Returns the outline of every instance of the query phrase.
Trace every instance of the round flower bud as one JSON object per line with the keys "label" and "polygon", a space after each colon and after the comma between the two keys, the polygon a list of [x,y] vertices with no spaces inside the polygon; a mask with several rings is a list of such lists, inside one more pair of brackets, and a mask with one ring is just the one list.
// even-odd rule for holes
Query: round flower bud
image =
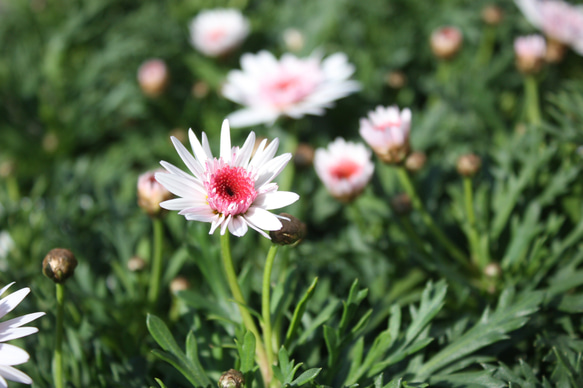
{"label": "round flower bud", "polygon": [[279,218],[282,224],[282,228],[276,231],[270,231],[269,234],[272,242],[281,245],[287,245],[296,244],[300,242],[305,237],[306,233],[306,225],[298,219],[291,215],[286,213],[281,213],[280,216],[286,218]]}
{"label": "round flower bud", "polygon": [[400,89],[407,85],[407,78],[405,74],[401,71],[395,70],[397,71],[392,71],[388,73],[385,77],[385,81],[389,87],[393,88],[394,89]]}
{"label": "round flower bud", "polygon": [[164,214],[164,209],[160,208],[160,203],[164,201],[172,198],[172,194],[155,179],[155,172],[165,171],[161,169],[147,172],[139,176],[137,186],[138,204],[146,213],[152,217],[160,216]]}
{"label": "round flower bud", "polygon": [[195,98],[200,99],[206,98],[210,91],[210,87],[208,83],[204,81],[198,81],[193,84],[192,89],[192,94]]}
{"label": "round flower bud", "polygon": [[481,13],[482,19],[486,24],[493,26],[499,25],[502,20],[504,15],[502,9],[495,5],[491,4],[483,8]]}
{"label": "round flower bud", "polygon": [[401,193],[391,198],[390,202],[391,206],[396,214],[400,216],[405,216],[409,214],[412,210],[412,204],[411,199],[407,193]]}
{"label": "round flower bud", "polygon": [[219,380],[218,384],[219,388],[241,388],[245,384],[245,380],[243,374],[239,371],[234,369],[230,369],[222,374]]}
{"label": "round flower bud", "polygon": [[436,29],[431,35],[430,42],[432,51],[437,58],[446,60],[453,58],[458,52],[461,49],[463,41],[463,36],[461,32],[458,28],[451,26],[447,26]]}
{"label": "round flower bud", "polygon": [[294,156],[294,164],[299,168],[305,168],[310,166],[313,164],[315,152],[314,148],[308,144],[304,143],[300,143],[296,149]]}
{"label": "round flower bud", "polygon": [[127,265],[128,270],[132,272],[138,272],[143,270],[146,266],[146,261],[142,258],[138,256],[133,256],[128,260]]}
{"label": "round flower bud", "polygon": [[304,46],[304,37],[302,33],[298,30],[293,28],[289,28],[284,31],[283,35],[283,39],[285,43],[287,49],[292,52],[297,52],[301,50]]}
{"label": "round flower bud", "polygon": [[170,291],[173,293],[186,290],[190,288],[190,283],[188,279],[186,277],[182,276],[177,276],[171,281],[170,286]]}
{"label": "round flower bud", "polygon": [[502,270],[499,264],[494,262],[490,262],[492,263],[487,264],[485,268],[483,269],[484,275],[485,275],[490,278],[497,278],[501,276]]}
{"label": "round flower bud", "polygon": [[152,97],[156,97],[162,94],[166,88],[169,79],[168,70],[165,62],[159,59],[151,59],[146,61],[139,67],[137,77],[141,89],[146,96]]}
{"label": "round flower bud", "polygon": [[561,42],[553,38],[547,37],[545,57],[545,61],[553,64],[560,63],[563,59],[567,50],[567,46]]}
{"label": "round flower bud", "polygon": [[479,170],[481,166],[481,158],[474,154],[465,154],[458,158],[457,165],[457,170],[459,174],[465,177],[471,177],[475,175]]}
{"label": "round flower bud", "polygon": [[525,36],[516,38],[514,44],[516,68],[524,74],[536,74],[541,70],[545,60],[545,56],[547,52],[547,48],[545,40],[541,35],[534,34],[534,35]]}
{"label": "round flower bud", "polygon": [[8,159],[1,162],[0,163],[0,177],[3,178],[7,178],[11,176],[14,172],[16,167],[16,163],[12,159]]}
{"label": "round flower bud", "polygon": [[427,159],[426,155],[422,152],[417,151],[412,153],[406,158],[405,162],[405,166],[408,171],[415,173],[419,171],[423,168],[425,164]]}
{"label": "round flower bud", "polygon": [[45,257],[43,261],[43,274],[56,283],[62,283],[67,279],[72,276],[77,265],[77,261],[71,250],[60,248],[54,248]]}

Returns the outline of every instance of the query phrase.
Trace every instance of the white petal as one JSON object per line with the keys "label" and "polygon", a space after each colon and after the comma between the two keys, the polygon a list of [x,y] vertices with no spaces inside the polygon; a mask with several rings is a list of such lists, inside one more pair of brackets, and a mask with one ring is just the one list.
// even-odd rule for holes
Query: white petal
{"label": "white petal", "polygon": [[280,113],[279,112],[267,107],[256,108],[250,107],[235,111],[227,116],[230,123],[233,128],[239,128],[252,126],[260,124],[265,124],[270,125],[279,117]]}
{"label": "white petal", "polygon": [[295,202],[299,199],[299,195],[295,193],[291,192],[281,191],[275,191],[258,195],[256,199],[253,203],[253,207],[254,206],[268,210],[281,208],[289,205]]}
{"label": "white petal", "polygon": [[0,332],[7,329],[19,327],[28,323],[46,314],[43,312],[38,312],[36,313],[26,314],[26,315],[11,319],[0,323]]}
{"label": "white petal", "polygon": [[195,213],[188,213],[184,215],[186,219],[192,221],[207,222],[211,222],[211,223],[219,218],[219,215],[215,214],[209,207],[207,212],[203,211],[199,211]]}
{"label": "white petal", "polygon": [[255,188],[258,189],[265,184],[269,183],[273,179],[279,174],[291,159],[292,156],[290,152],[279,156],[273,159],[262,167],[259,171],[257,179],[255,183]]}
{"label": "white petal", "polygon": [[244,218],[240,216],[239,216],[232,218],[229,228],[230,233],[238,237],[240,237],[246,234],[248,230],[248,227],[246,222]]}
{"label": "white petal", "polygon": [[185,179],[175,175],[167,173],[156,173],[155,176],[156,180],[164,186],[168,190],[174,194],[181,197],[190,198],[200,198],[201,196],[206,197],[206,192],[203,186],[199,183],[193,180]]}
{"label": "white petal", "polygon": [[163,209],[179,211],[186,209],[199,206],[203,206],[206,202],[205,198],[201,196],[200,200],[193,198],[178,198],[165,201],[161,202],[160,205]]}
{"label": "white petal", "polygon": [[232,218],[232,215],[228,215],[228,216],[223,223],[220,230],[220,234],[223,235],[224,235],[227,229],[228,228]]}
{"label": "white petal", "polygon": [[232,153],[230,134],[229,122],[226,118],[222,124],[221,130],[220,141],[220,156],[226,163],[231,163],[231,151]]}
{"label": "white petal", "polygon": [[[255,167],[260,169],[266,163],[271,160],[277,151],[279,144],[279,139],[275,137],[269,144],[266,148],[260,147],[259,146],[253,158],[250,163],[250,166]],[[264,145],[263,141],[260,145]]]}
{"label": "white petal", "polygon": [[196,181],[196,178],[177,167],[165,161],[160,161],[160,164],[169,172],[173,174],[189,180]]}
{"label": "white petal", "polygon": [[7,313],[13,310],[26,296],[31,290],[27,287],[15,292],[0,300],[0,318],[4,317]]}
{"label": "white petal", "polygon": [[[207,158],[212,158],[212,154],[210,153],[210,149],[206,150],[201,144],[196,136],[192,130],[193,129],[189,129],[189,133],[188,134],[191,147],[196,158],[201,164],[203,167]],[[206,138],[206,134],[202,133],[203,138]]]}
{"label": "white petal", "polygon": [[20,348],[13,345],[8,344],[4,343],[0,343],[0,365],[18,365],[26,362],[29,360],[29,356],[27,352]]}
{"label": "white petal", "polygon": [[192,172],[194,176],[200,180],[204,171],[203,167],[190,153],[178,139],[172,136],[171,139],[179,155],[187,167]]}
{"label": "white petal", "polygon": [[272,231],[281,229],[282,225],[278,218],[273,214],[266,210],[252,206],[247,212],[244,216],[247,221],[252,225],[264,230]]}
{"label": "white petal", "polygon": [[[33,380],[29,376],[22,372],[12,367],[8,366],[0,366],[0,375],[9,380],[12,381],[24,384],[32,384]],[[0,387],[2,387],[1,383]]]}
{"label": "white petal", "polygon": [[15,339],[24,337],[38,332],[38,329],[33,327],[19,327],[3,330],[0,334],[0,342],[9,341]]}
{"label": "white petal", "polygon": [[234,162],[233,166],[247,168],[255,143],[256,139],[254,131],[250,133],[246,140],[244,144],[239,151],[236,159]]}
{"label": "white petal", "polygon": [[7,382],[2,376],[2,372],[3,374],[4,369],[11,368],[7,366],[6,367],[0,366],[0,388],[8,388]]}
{"label": "white petal", "polygon": [[5,286],[1,289],[0,290],[0,296],[12,285],[16,282],[13,282]]}

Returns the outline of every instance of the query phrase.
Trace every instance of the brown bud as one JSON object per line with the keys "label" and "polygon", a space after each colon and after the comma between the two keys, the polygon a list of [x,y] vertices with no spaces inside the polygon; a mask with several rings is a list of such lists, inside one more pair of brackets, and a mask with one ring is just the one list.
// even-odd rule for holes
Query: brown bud
{"label": "brown bud", "polygon": [[560,63],[563,59],[567,50],[567,46],[561,42],[549,37],[547,37],[546,45],[545,60],[548,63],[554,63],[552,64]]}
{"label": "brown bud", "polygon": [[202,99],[206,97],[209,94],[210,88],[209,84],[203,81],[196,81],[192,87],[192,94],[195,98]]}
{"label": "brown bud", "polygon": [[491,4],[483,8],[481,13],[482,19],[486,24],[494,26],[499,25],[503,19],[504,15],[502,9],[495,5]]}
{"label": "brown bud", "polygon": [[458,28],[451,26],[446,26],[437,29],[431,34],[430,41],[432,51],[437,58],[446,60],[453,58],[458,52],[462,48],[463,36],[461,32]]}
{"label": "brown bud", "polygon": [[291,215],[286,213],[281,213],[280,216],[285,217],[290,220],[280,219],[282,226],[281,230],[274,231],[270,231],[269,235],[274,243],[281,245],[287,245],[296,244],[300,242],[305,237],[306,233],[306,225],[298,219]]}
{"label": "brown bud", "polygon": [[173,293],[186,290],[190,288],[190,283],[188,279],[186,277],[182,276],[177,276],[171,281],[170,286],[170,291]]}
{"label": "brown bud", "polygon": [[391,71],[386,75],[385,80],[388,86],[394,89],[400,89],[406,85],[407,83],[407,78],[405,74],[403,72],[399,71]]}
{"label": "brown bud", "polygon": [[294,156],[294,164],[299,168],[305,168],[311,166],[313,163],[315,152],[314,148],[308,144],[304,143],[300,143],[296,149]]}
{"label": "brown bud", "polygon": [[391,198],[390,202],[391,206],[396,214],[400,216],[406,216],[411,212],[412,208],[412,204],[411,199],[407,193],[401,193]]}
{"label": "brown bud", "polygon": [[407,158],[405,162],[405,166],[407,170],[413,173],[420,171],[424,166],[426,162],[427,158],[425,154],[425,153],[417,151],[410,154]]}
{"label": "brown bud", "polygon": [[218,384],[219,388],[241,388],[245,384],[245,380],[243,374],[239,371],[234,369],[230,369],[222,374],[219,380]]}
{"label": "brown bud", "polygon": [[457,162],[457,170],[459,174],[465,177],[472,177],[478,172],[481,167],[481,158],[474,154],[461,155]]}
{"label": "brown bud", "polygon": [[[175,137],[182,143],[186,142],[188,139],[188,134],[186,130],[182,128],[175,128],[170,131],[169,135]],[[173,143],[171,141],[171,137],[169,137],[169,143]]]}
{"label": "brown bud", "polygon": [[127,265],[128,270],[129,270],[133,272],[138,272],[143,270],[146,266],[146,261],[142,258],[138,256],[133,256],[128,260]]}
{"label": "brown bud", "polygon": [[45,257],[43,261],[43,274],[56,283],[62,283],[67,279],[72,276],[77,265],[77,261],[71,250],[60,248],[54,248]]}

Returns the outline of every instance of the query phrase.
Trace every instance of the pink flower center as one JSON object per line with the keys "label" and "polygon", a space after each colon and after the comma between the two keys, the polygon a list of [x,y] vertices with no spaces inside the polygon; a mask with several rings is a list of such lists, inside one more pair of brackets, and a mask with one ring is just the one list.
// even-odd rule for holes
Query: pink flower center
{"label": "pink flower center", "polygon": [[342,160],[341,162],[330,168],[330,173],[332,177],[339,180],[344,179],[348,179],[360,170],[360,165],[352,160]]}
{"label": "pink flower center", "polygon": [[397,127],[397,128],[401,126],[401,124],[400,120],[396,120],[398,121],[388,121],[377,124],[374,124],[374,129],[380,131],[384,131],[388,129],[393,127]]}
{"label": "pink flower center", "polygon": [[208,195],[207,200],[211,208],[217,212],[226,216],[244,214],[249,208],[257,196],[257,193],[254,186],[254,181],[251,176],[250,172],[241,167],[233,167],[228,166],[218,169],[205,184]]}
{"label": "pink flower center", "polygon": [[263,99],[269,104],[281,108],[300,102],[313,93],[316,88],[321,81],[321,73],[318,67],[311,63],[306,64],[296,64],[296,67],[291,69],[286,66],[282,66],[276,74],[265,80],[261,88],[261,94]]}
{"label": "pink flower center", "polygon": [[206,37],[209,42],[216,42],[224,38],[226,34],[226,31],[223,29],[215,29],[217,30],[210,31],[207,35]]}

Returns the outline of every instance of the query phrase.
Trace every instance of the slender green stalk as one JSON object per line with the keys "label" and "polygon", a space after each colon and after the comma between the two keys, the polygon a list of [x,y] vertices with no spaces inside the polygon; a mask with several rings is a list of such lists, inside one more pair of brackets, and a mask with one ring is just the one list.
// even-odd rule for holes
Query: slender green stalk
{"label": "slender green stalk", "polygon": [[57,311],[56,322],[56,331],[53,364],[53,375],[55,388],[65,388],[64,380],[63,365],[62,352],[63,330],[64,301],[65,295],[64,284],[56,283],[56,290]]}
{"label": "slender green stalk", "polygon": [[539,106],[538,86],[537,81],[534,75],[527,75],[524,80],[525,102],[525,110],[528,122],[534,125],[539,125],[541,122],[541,116]]}
{"label": "slender green stalk", "polygon": [[261,339],[261,336],[250,313],[246,308],[247,304],[240,288],[232,259],[230,248],[229,235],[225,234],[220,236],[220,239],[223,265],[229,286],[232,294],[239,307],[245,328],[254,334],[256,341],[256,356],[261,371],[265,386],[269,386],[272,378],[272,373],[271,364],[269,363],[265,348]]}
{"label": "slender green stalk", "polygon": [[474,211],[473,198],[472,177],[463,177],[464,185],[464,196],[466,212],[468,224],[468,237],[472,254],[472,259],[482,270],[487,264],[487,259],[480,253],[479,236],[476,226],[475,214]]}
{"label": "slender green stalk", "polygon": [[481,41],[480,46],[478,52],[476,56],[476,61],[477,65],[485,65],[489,63],[492,55],[495,43],[496,37],[496,28],[493,26],[486,26],[483,32]]}
{"label": "slender green stalk", "polygon": [[263,328],[263,333],[267,358],[269,365],[273,365],[274,361],[274,352],[272,346],[272,331],[271,322],[270,299],[270,288],[272,268],[278,248],[278,244],[272,244],[267,256],[264,270],[262,296],[262,306]]}
{"label": "slender green stalk", "polygon": [[432,217],[425,209],[413,185],[406,169],[402,166],[398,166],[397,169],[399,179],[405,191],[409,196],[415,210],[419,212],[423,220],[429,229],[435,236],[442,246],[461,264],[465,266],[468,266],[467,258],[449,239],[434,222]]}
{"label": "slender green stalk", "polygon": [[157,299],[158,301],[161,277],[162,265],[162,250],[163,228],[162,220],[159,218],[152,218],[153,232],[153,238],[152,255],[150,279],[148,294],[148,301],[151,306],[155,306]]}

